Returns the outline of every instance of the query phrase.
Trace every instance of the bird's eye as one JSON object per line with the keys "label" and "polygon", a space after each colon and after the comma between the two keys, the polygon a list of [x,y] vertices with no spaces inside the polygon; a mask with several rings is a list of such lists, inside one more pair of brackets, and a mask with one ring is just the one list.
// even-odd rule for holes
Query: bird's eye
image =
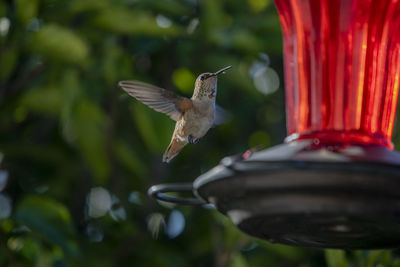
{"label": "bird's eye", "polygon": [[206,77],[202,76],[201,75],[200,80],[204,80],[204,78]]}

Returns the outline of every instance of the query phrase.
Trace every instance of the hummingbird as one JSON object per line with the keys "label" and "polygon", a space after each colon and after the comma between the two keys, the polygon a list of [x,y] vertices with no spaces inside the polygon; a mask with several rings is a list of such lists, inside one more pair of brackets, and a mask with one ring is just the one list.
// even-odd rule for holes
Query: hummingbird
{"label": "hummingbird", "polygon": [[167,115],[176,122],[175,128],[170,143],[163,156],[163,162],[169,163],[188,143],[197,144],[213,125],[217,125],[223,123],[226,119],[226,111],[216,105],[217,82],[218,76],[233,66],[228,66],[218,71],[213,73],[203,73],[198,76],[195,82],[194,91],[191,98],[184,97],[162,88],[136,80],[128,81],[120,81],[119,86],[130,95],[156,111],[163,113]]}

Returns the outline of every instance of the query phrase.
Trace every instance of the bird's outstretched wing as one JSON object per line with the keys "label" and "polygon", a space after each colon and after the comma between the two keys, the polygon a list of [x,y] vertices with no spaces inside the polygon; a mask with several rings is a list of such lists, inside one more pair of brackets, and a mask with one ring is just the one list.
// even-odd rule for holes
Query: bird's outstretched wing
{"label": "bird's outstretched wing", "polygon": [[180,96],[172,92],[156,86],[142,82],[138,81],[119,81],[119,86],[129,94],[143,103],[155,110],[163,113],[169,116],[172,120],[178,121],[185,112],[193,106],[192,101],[188,98]]}
{"label": "bird's outstretched wing", "polygon": [[230,120],[231,114],[218,105],[215,105],[215,117],[213,126],[215,127],[216,126],[227,122]]}

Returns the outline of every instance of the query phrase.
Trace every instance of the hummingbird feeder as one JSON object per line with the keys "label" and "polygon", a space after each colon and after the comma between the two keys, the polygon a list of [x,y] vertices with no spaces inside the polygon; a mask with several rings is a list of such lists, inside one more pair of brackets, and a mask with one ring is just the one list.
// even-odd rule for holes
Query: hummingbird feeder
{"label": "hummingbird feeder", "polygon": [[[218,211],[230,217],[240,230],[250,235],[273,242],[309,247],[353,249],[371,249],[400,247],[400,153],[393,150],[392,139],[399,87],[400,67],[400,0],[275,0],[280,19],[284,42],[284,62],[286,97],[287,136],[284,144],[254,153],[250,151],[238,156],[225,158],[215,167],[195,180],[193,184],[156,185],[149,189],[149,194],[159,199],[184,204],[213,204]],[[193,199],[174,198],[163,193],[189,190],[197,196]]]}

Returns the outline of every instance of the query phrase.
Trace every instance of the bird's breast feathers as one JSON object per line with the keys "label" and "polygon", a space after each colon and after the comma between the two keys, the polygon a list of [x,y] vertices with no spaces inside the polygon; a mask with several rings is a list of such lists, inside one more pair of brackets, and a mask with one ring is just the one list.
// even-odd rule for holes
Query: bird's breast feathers
{"label": "bird's breast feathers", "polygon": [[190,134],[194,136],[199,138],[206,134],[208,130],[212,127],[214,120],[214,106],[208,106],[200,105],[193,109],[186,112],[181,121],[178,127],[182,129],[186,136]]}

